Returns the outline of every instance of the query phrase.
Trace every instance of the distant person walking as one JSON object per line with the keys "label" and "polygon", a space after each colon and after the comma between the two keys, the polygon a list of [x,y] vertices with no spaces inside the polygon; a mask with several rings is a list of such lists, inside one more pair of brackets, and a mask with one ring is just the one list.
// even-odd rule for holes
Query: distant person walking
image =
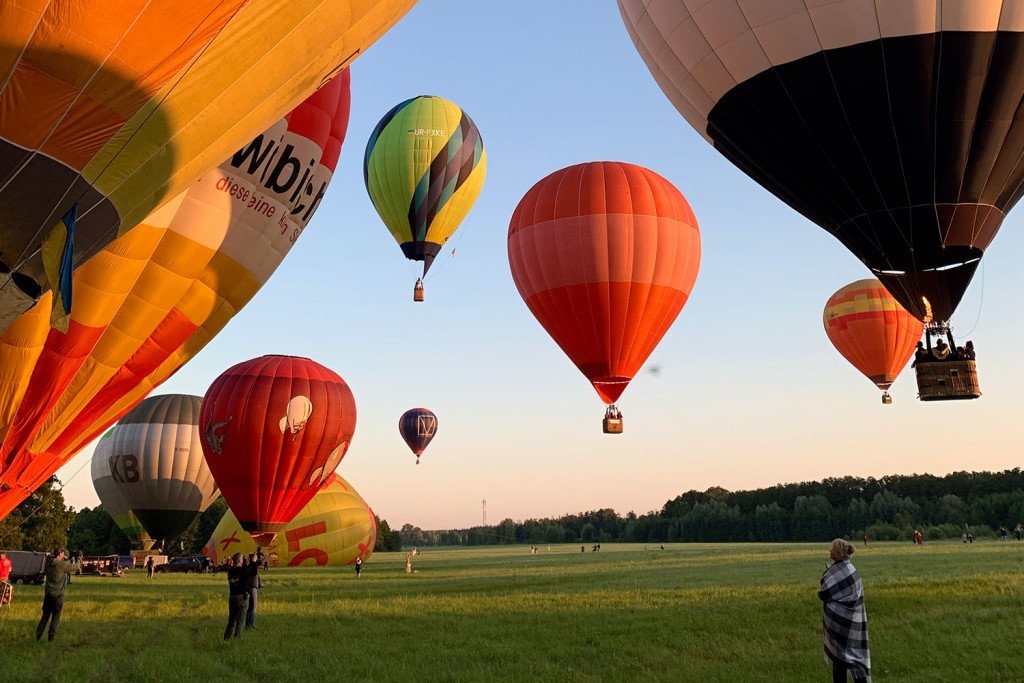
{"label": "distant person walking", "polygon": [[821,578],[818,596],[823,603],[823,638],[826,657],[833,666],[833,683],[845,683],[848,671],[856,682],[871,682],[867,617],[864,602],[864,591],[858,572],[849,559],[855,551],[855,547],[842,539],[835,539],[831,544],[829,553],[833,563],[827,567]]}
{"label": "distant person walking", "polygon": [[154,559],[151,554],[147,559],[146,563],[147,575],[150,580],[154,577],[155,565]]}
{"label": "distant person walking", "polygon": [[76,568],[76,564],[80,561],[77,557],[72,561],[65,560],[65,550],[61,548],[56,548],[52,556],[47,559],[45,570],[46,577],[41,619],[36,630],[36,641],[40,640],[49,621],[48,641],[53,641],[59,626],[65,593],[71,572]]}
{"label": "distant person walking", "polygon": [[355,564],[355,573],[357,578],[361,577],[362,558],[357,556]]}
{"label": "distant person walking", "polygon": [[243,566],[243,553],[235,553],[231,559],[231,565],[227,571],[229,590],[229,610],[228,621],[223,638],[227,640],[232,637],[237,638],[241,636],[244,627],[248,603],[248,595],[247,586],[249,575],[247,568]]}
{"label": "distant person walking", "polygon": [[865,534],[863,536],[863,544],[866,548],[868,544],[868,536],[869,535]]}
{"label": "distant person walking", "polygon": [[255,619],[259,596],[262,586],[260,572],[262,569],[262,558],[258,558],[254,555],[249,555],[249,564],[245,567],[249,570],[247,586],[248,590],[248,607],[246,615],[246,629],[255,629]]}

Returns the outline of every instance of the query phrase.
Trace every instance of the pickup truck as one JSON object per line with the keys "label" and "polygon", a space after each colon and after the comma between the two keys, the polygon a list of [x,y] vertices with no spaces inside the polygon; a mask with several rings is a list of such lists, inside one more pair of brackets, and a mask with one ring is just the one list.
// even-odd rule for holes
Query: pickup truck
{"label": "pickup truck", "polygon": [[45,580],[45,573],[46,561],[50,553],[26,551],[4,551],[12,565],[10,583],[27,583],[42,584]]}

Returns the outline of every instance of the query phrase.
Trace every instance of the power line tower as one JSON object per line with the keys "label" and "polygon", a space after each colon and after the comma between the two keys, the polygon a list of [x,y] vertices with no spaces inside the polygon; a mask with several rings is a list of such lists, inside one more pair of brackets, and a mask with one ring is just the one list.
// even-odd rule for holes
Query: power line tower
{"label": "power line tower", "polygon": [[486,499],[482,499],[482,525],[485,526],[487,525],[487,503]]}

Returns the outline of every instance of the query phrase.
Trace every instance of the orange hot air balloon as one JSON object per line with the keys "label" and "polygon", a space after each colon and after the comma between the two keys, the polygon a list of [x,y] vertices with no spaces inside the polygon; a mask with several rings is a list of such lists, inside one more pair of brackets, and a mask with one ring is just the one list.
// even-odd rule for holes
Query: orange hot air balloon
{"label": "orange hot air balloon", "polygon": [[883,391],[882,404],[892,403],[888,390],[913,354],[917,343],[923,332],[923,324],[901,306],[877,279],[862,279],[845,286],[831,296],[824,308],[823,321],[826,334],[839,353],[879,388]]}
{"label": "orange hot air balloon", "polygon": [[[697,222],[685,198],[671,183],[649,169],[621,162],[591,162],[556,171],[533,186],[516,207],[509,226],[508,250],[511,272],[517,288],[535,317],[589,380],[605,403],[614,404],[664,335],[689,298],[700,264],[700,237]],[[605,429],[609,431],[608,415],[622,417],[612,404],[606,415]]]}
{"label": "orange hot air balloon", "polygon": [[71,272],[159,206],[182,192],[245,142],[288,112],[356,58],[408,11],[416,0],[191,0],[184,2],[129,0],[0,1],[0,331],[4,330],[58,280],[63,298],[54,304],[57,325],[63,330],[68,307],[73,307]]}
{"label": "orange hot air balloon", "polygon": [[347,127],[350,98],[349,71],[344,71],[190,187],[74,272],[76,299],[67,335],[50,329],[50,294],[0,336],[0,519],[72,456],[135,406],[152,390],[197,353],[249,301],[272,274],[306,227],[330,184]]}

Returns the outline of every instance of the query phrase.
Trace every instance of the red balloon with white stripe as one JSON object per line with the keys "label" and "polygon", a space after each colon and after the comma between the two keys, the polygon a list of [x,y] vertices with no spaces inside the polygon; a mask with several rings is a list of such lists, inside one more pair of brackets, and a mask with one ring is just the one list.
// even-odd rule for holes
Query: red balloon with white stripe
{"label": "red balloon with white stripe", "polygon": [[347,384],[335,372],[307,358],[272,355],[249,360],[230,368],[214,381],[204,398],[200,418],[201,437],[207,463],[228,504],[245,530],[260,544],[268,544],[313,497],[344,457],[353,437],[356,421],[355,400]]}

